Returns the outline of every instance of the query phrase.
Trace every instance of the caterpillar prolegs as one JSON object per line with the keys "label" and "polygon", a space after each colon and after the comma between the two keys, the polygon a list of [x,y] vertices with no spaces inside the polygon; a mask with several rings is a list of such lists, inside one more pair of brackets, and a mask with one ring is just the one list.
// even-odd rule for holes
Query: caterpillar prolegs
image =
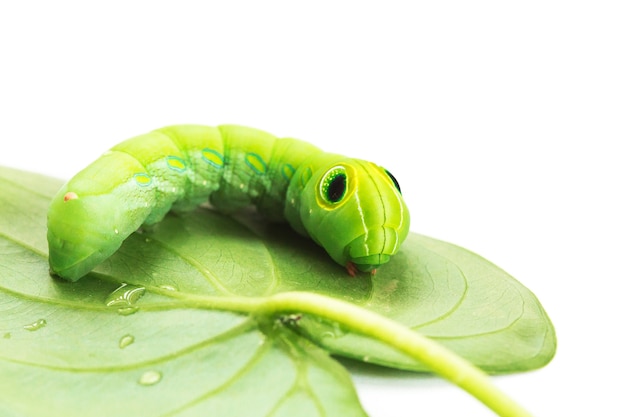
{"label": "caterpillar prolegs", "polygon": [[387,262],[398,250],[409,231],[409,213],[396,180],[388,171],[370,162],[325,152],[306,142],[289,138],[280,139],[260,130],[234,125],[211,127],[196,125],[178,125],[164,128],[126,140],[112,148],[66,183],[52,201],[48,215],[49,261],[52,273],[74,282],[114,253],[128,236],[142,226],[157,223],[172,209],[189,209],[208,200],[217,210],[228,213],[252,204],[271,221],[285,220],[299,233],[308,236],[324,248],[330,257],[354,275],[357,270],[370,271]]}

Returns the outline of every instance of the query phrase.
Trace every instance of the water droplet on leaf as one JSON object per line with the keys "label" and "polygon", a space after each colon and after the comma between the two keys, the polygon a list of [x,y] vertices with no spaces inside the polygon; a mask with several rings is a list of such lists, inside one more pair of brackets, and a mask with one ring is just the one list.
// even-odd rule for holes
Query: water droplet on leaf
{"label": "water droplet on leaf", "polygon": [[117,312],[118,312],[119,315],[126,316],[131,315],[137,312],[139,308],[135,306],[130,306],[132,307],[126,307],[118,308]]}
{"label": "water droplet on leaf", "polygon": [[139,308],[134,304],[145,294],[145,287],[131,285],[124,283],[109,295],[106,300],[106,306],[109,307],[117,308],[120,315],[129,315],[135,313]]}
{"label": "water droplet on leaf", "polygon": [[146,371],[140,378],[138,382],[142,385],[147,386],[153,385],[157,383],[161,380],[162,376],[161,372],[156,371],[152,370],[150,371]]}
{"label": "water droplet on leaf", "polygon": [[119,341],[119,347],[120,349],[124,349],[125,348],[133,343],[135,339],[133,335],[127,334],[128,335],[124,335]]}
{"label": "water droplet on leaf", "polygon": [[30,331],[35,331],[40,329],[46,326],[47,324],[46,320],[44,319],[38,319],[38,320],[32,323],[23,326],[24,329]]}
{"label": "water droplet on leaf", "polygon": [[114,291],[107,297],[106,302],[107,307],[118,307],[131,306],[135,304],[141,297],[145,292],[145,287],[130,285],[124,283]]}
{"label": "water droplet on leaf", "polygon": [[159,288],[169,291],[178,291],[178,290],[175,286],[167,284],[162,284],[164,285],[159,285]]}

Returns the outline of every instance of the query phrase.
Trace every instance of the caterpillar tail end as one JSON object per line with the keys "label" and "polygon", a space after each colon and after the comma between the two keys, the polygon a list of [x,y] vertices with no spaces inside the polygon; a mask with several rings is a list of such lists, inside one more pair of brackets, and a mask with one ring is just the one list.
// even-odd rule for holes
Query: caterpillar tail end
{"label": "caterpillar tail end", "polygon": [[61,260],[62,257],[54,255],[52,250],[50,251],[49,258],[49,271],[52,276],[64,279],[68,281],[75,282],[90,272],[93,267],[94,263],[88,259],[77,262],[73,264],[67,264]]}
{"label": "caterpillar tail end", "polygon": [[69,271],[63,271],[57,272],[52,268],[54,267],[50,267],[49,272],[49,273],[52,277],[62,279],[71,282],[75,282],[79,280],[84,275],[73,273],[75,272]]}
{"label": "caterpillar tail end", "polygon": [[120,210],[120,205],[129,201],[122,198],[127,194],[106,193],[90,195],[73,186],[73,191],[68,191],[68,184],[60,190],[52,201],[48,212],[47,235],[50,271],[52,275],[71,281],[77,281],[117,251],[126,237],[140,225],[145,216],[145,210],[137,214],[131,210]]}
{"label": "caterpillar tail end", "polygon": [[84,254],[77,258],[76,251],[71,250],[67,242],[60,242],[56,244],[49,237],[49,270],[51,275],[57,277],[73,282],[77,281],[81,278],[86,275],[97,265],[105,259],[108,255],[102,253],[96,252],[89,254]]}

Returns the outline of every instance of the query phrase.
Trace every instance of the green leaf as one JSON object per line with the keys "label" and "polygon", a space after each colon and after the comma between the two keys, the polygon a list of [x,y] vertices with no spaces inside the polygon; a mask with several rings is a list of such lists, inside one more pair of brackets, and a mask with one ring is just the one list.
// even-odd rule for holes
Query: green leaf
{"label": "green leaf", "polygon": [[[391,318],[448,347],[489,373],[508,373],[539,368],[548,363],[555,354],[556,339],[553,326],[538,300],[531,292],[505,272],[477,255],[457,246],[412,233],[394,263],[373,278],[371,289],[358,297],[360,304]],[[365,361],[403,369],[429,370],[419,363],[374,340],[366,340],[363,336],[334,330],[329,326],[312,319],[301,324],[310,338],[333,353]]]}
{"label": "green leaf", "polygon": [[[277,323],[228,312],[186,308],[170,304],[167,308],[137,313],[132,305],[132,298],[142,298],[146,305],[162,303],[167,298],[148,292],[141,297],[141,287],[120,284],[111,277],[86,279],[73,284],[49,278],[45,251],[45,215],[48,201],[60,183],[37,175],[0,169],[2,197],[0,213],[0,399],[2,416],[48,416],[61,415],[106,416],[117,415],[184,416],[227,415],[254,416],[261,415],[284,416],[297,414],[305,416],[334,415],[364,416],[346,371],[321,349]],[[191,290],[195,283],[180,280],[180,289]],[[135,268],[120,261],[119,272]],[[165,280],[179,286],[177,277]],[[139,240],[140,249],[147,247]]]}
{"label": "green leaf", "polygon": [[[441,343],[489,373],[509,373],[540,368],[550,362],[556,351],[556,335],[550,319],[533,293],[504,271],[478,255],[455,245],[417,234],[411,233],[397,256],[373,276],[362,275],[354,279],[348,278],[342,268],[328,261],[325,252],[308,240],[295,236],[286,226],[279,228],[251,222],[249,216],[238,219],[264,239],[264,246],[271,255],[272,277],[278,277],[279,284],[272,283],[275,292],[300,290],[317,292],[364,306],[411,328]],[[428,369],[421,364],[376,341],[357,334],[345,332],[335,324],[329,324],[306,316],[300,323],[299,330],[334,354],[401,369],[424,371]]]}
{"label": "green leaf", "polygon": [[189,301],[192,294],[225,298],[266,296],[287,291],[312,291],[366,307],[430,336],[489,372],[511,372],[538,368],[549,362],[555,351],[555,331],[542,307],[530,291],[491,263],[459,247],[412,233],[399,254],[373,276],[362,274],[352,279],[317,246],[283,226],[264,224],[248,214],[229,219],[204,208],[183,215],[171,215],[149,230],[133,234],[115,255],[76,284],[53,279],[48,275],[45,219],[48,203],[62,182],[34,174],[0,168],[0,399],[2,415],[36,416],[61,414],[68,409],[77,415],[110,415],[114,413],[173,416],[220,415],[283,415],[338,415],[364,415],[345,370],[325,352],[403,369],[425,370],[425,366],[372,338],[350,332],[333,322],[310,315],[285,317],[281,320],[194,307]]}

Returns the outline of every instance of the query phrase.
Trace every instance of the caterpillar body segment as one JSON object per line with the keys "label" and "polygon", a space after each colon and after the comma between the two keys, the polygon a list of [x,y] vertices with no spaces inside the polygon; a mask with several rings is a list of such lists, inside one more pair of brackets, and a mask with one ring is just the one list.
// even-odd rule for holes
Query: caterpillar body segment
{"label": "caterpillar body segment", "polygon": [[372,163],[325,152],[306,142],[289,138],[279,139],[263,131],[242,126],[226,125],[215,127],[195,125],[179,125],[167,127],[129,139],[116,145],[66,183],[52,200],[48,215],[49,260],[52,273],[74,282],[114,253],[128,236],[142,226],[157,223],[171,210],[188,210],[208,200],[217,210],[228,213],[252,204],[271,221],[288,221],[297,232],[310,237],[324,248],[334,260],[353,273],[356,269],[369,271],[387,262],[407,236],[409,227],[409,214],[396,181],[387,171]]}

